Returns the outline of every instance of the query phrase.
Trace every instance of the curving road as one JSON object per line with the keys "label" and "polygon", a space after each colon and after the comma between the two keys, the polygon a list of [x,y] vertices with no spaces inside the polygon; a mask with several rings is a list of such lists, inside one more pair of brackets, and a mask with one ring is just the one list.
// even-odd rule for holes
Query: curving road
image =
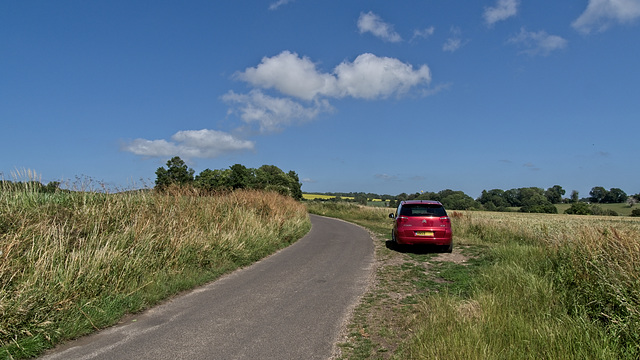
{"label": "curving road", "polygon": [[331,357],[343,322],[351,309],[365,290],[373,270],[373,241],[364,229],[342,221],[311,215],[312,229],[306,236],[287,248],[249,267],[242,269],[157,307],[129,319],[123,324],[66,344],[47,353],[44,359],[234,359],[326,359]]}

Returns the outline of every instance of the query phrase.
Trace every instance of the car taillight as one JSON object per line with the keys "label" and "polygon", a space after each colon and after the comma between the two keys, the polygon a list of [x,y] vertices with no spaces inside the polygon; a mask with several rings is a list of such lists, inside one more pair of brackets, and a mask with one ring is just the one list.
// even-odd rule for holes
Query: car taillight
{"label": "car taillight", "polygon": [[397,219],[398,223],[402,223],[408,221],[408,217],[403,216],[399,216]]}
{"label": "car taillight", "polygon": [[442,216],[444,217],[440,217],[440,221],[443,223],[444,223],[450,224],[450,218],[447,216]]}

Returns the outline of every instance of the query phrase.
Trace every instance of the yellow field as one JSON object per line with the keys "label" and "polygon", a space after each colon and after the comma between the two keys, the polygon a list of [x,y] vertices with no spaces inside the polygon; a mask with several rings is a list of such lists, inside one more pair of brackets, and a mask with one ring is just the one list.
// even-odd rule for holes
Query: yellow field
{"label": "yellow field", "polygon": [[[303,193],[303,199],[308,200],[313,200],[318,199],[327,200],[332,199],[337,197],[335,196],[326,195],[316,194],[309,194]],[[355,198],[351,197],[340,197],[343,199],[353,200]]]}
{"label": "yellow field", "polygon": [[[332,199],[337,197],[335,196],[317,194],[311,194],[303,193],[303,199],[308,200],[313,200],[317,199],[326,200]],[[345,196],[340,198],[344,199],[349,200],[354,200],[354,197]],[[371,201],[376,202],[380,202],[383,200],[381,199],[369,199]]]}

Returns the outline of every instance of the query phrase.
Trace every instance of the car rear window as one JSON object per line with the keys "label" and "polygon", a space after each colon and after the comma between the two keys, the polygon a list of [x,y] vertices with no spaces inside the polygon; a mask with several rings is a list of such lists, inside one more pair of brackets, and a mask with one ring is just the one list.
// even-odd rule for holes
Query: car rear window
{"label": "car rear window", "polygon": [[446,216],[446,212],[443,206],[434,204],[412,204],[408,205],[403,205],[401,209],[401,215],[410,217],[411,216],[433,216],[435,217]]}

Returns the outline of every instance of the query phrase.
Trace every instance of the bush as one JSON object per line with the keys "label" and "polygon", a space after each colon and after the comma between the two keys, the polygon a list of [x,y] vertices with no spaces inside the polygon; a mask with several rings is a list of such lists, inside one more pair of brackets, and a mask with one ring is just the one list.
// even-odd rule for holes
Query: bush
{"label": "bush", "polygon": [[618,216],[618,214],[616,211],[609,209],[604,209],[601,207],[597,205],[593,205],[592,207],[591,205],[591,213],[592,215],[611,216]]}
{"label": "bush", "polygon": [[640,217],[640,209],[634,209],[633,211],[632,209],[631,216],[636,217]]}
{"label": "bush", "polygon": [[565,210],[565,214],[586,215],[591,215],[592,211],[588,204],[587,204],[583,202],[578,202],[572,204],[569,209]]}
{"label": "bush", "polygon": [[538,205],[530,205],[521,207],[520,212],[533,213],[544,213],[557,214],[557,209],[554,205],[550,204],[542,204]]}

